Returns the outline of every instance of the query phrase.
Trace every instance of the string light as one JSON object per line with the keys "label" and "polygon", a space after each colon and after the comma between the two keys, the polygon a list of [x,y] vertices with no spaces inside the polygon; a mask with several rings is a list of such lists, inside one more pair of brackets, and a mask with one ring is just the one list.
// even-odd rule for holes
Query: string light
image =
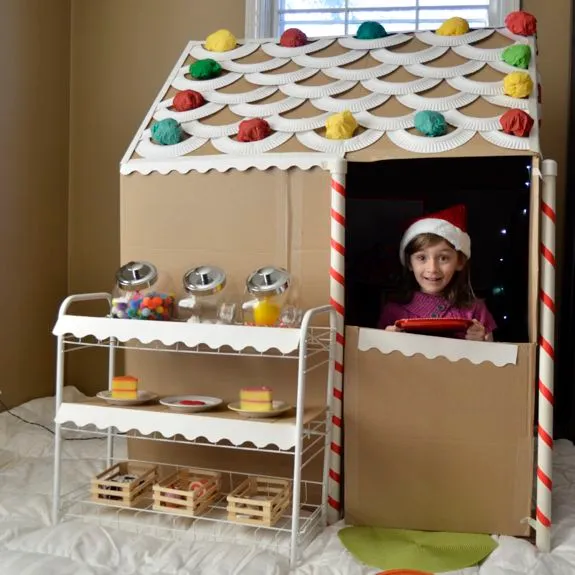
{"label": "string light", "polygon": [[507,234],[507,230],[508,229],[505,228],[501,229],[500,233],[503,235],[506,235]]}

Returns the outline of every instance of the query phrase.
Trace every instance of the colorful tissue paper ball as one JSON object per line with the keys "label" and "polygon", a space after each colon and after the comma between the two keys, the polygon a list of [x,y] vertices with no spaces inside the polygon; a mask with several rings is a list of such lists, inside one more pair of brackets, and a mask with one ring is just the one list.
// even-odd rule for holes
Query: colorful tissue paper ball
{"label": "colorful tissue paper ball", "polygon": [[179,112],[185,112],[202,106],[205,102],[203,96],[199,92],[192,90],[184,90],[177,93],[173,100],[173,104],[172,105],[173,109]]}
{"label": "colorful tissue paper ball", "polygon": [[210,79],[219,75],[222,70],[221,65],[213,59],[205,59],[196,61],[190,65],[189,72],[192,77],[199,80]]}
{"label": "colorful tissue paper ball", "polygon": [[236,48],[237,42],[236,38],[229,30],[221,29],[207,36],[205,43],[205,49],[214,52],[225,52]]}
{"label": "colorful tissue paper ball", "polygon": [[529,96],[533,89],[533,82],[529,74],[525,72],[514,72],[505,76],[503,80],[504,93],[509,96],[515,98],[525,98]]}
{"label": "colorful tissue paper ball", "polygon": [[240,122],[237,140],[241,142],[251,142],[261,140],[267,137],[271,132],[271,128],[266,120],[259,118],[254,118]]}
{"label": "colorful tissue paper ball", "polygon": [[347,110],[340,113],[333,114],[326,119],[326,138],[334,140],[350,139],[359,125],[353,115],[350,111]]}
{"label": "colorful tissue paper ball", "polygon": [[356,34],[356,39],[364,39],[368,40],[386,37],[388,34],[384,27],[380,23],[373,21],[368,21],[362,23],[359,27]]}
{"label": "colorful tissue paper ball", "polygon": [[166,118],[155,123],[151,129],[151,133],[154,140],[161,145],[173,145],[179,143],[182,139],[183,133],[180,125],[174,118]]}
{"label": "colorful tissue paper ball", "polygon": [[424,135],[428,137],[436,137],[444,135],[447,130],[447,124],[445,118],[441,113],[433,111],[421,111],[416,113],[414,120],[415,128]]}
{"label": "colorful tissue paper ball", "polygon": [[297,47],[305,45],[308,43],[308,39],[305,33],[299,29],[295,28],[289,28],[284,31],[280,38],[280,45],[286,47]]}
{"label": "colorful tissue paper ball", "polygon": [[507,15],[505,19],[505,24],[508,30],[517,35],[526,36],[530,36],[535,34],[537,30],[537,19],[530,13],[522,11],[516,11]]}
{"label": "colorful tissue paper ball", "polygon": [[469,30],[469,24],[467,20],[463,18],[459,17],[452,17],[445,21],[439,28],[436,32],[437,35],[446,36],[456,36],[466,34]]}
{"label": "colorful tissue paper ball", "polygon": [[534,119],[524,111],[519,109],[512,109],[503,114],[500,119],[500,125],[505,133],[521,137],[528,137],[534,124]]}
{"label": "colorful tissue paper ball", "polygon": [[505,48],[502,54],[502,60],[508,64],[517,68],[527,69],[529,66],[531,58],[531,50],[530,46],[523,44],[515,44],[517,45],[512,45]]}

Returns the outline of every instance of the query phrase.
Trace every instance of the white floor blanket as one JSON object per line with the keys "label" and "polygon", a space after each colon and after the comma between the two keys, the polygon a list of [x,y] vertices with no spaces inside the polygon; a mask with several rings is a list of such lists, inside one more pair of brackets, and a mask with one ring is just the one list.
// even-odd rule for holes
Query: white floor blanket
{"label": "white floor blanket", "polygon": [[[50,525],[49,514],[51,505],[53,437],[48,431],[19,421],[5,412],[0,415],[0,575],[188,575],[276,575],[289,573],[287,560],[274,552],[246,544],[205,541],[172,541],[118,530],[80,521],[67,521],[55,526]],[[458,575],[573,575],[575,571],[575,448],[570,442],[560,441],[556,443],[554,481],[554,510],[553,552],[548,555],[541,555],[527,542],[507,537],[500,538],[498,548],[481,567],[459,571]],[[341,545],[337,537],[339,525],[330,528],[313,542],[305,553],[305,563],[295,572],[299,575],[372,575],[379,571],[359,565]],[[104,457],[104,442],[99,439],[64,442],[63,486],[65,491],[72,490],[87,482],[97,469],[92,459]],[[52,427],[53,398],[42,398],[23,405],[12,411],[22,418]],[[77,401],[83,397],[76,389],[66,388],[65,401]]]}

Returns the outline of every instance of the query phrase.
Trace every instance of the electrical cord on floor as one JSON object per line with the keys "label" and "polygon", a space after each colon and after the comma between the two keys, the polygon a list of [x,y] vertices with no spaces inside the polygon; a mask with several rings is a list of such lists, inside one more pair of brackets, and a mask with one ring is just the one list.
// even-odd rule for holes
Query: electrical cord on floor
{"label": "electrical cord on floor", "polygon": [[[0,399],[0,407],[2,407],[6,413],[26,424],[36,426],[43,429],[53,435],[55,435],[54,431],[48,427],[42,424],[35,422],[29,421],[12,412],[10,408]],[[68,438],[62,438],[66,441],[76,441],[95,440],[93,439],[99,440],[106,439],[105,437],[97,436],[92,437]]]}

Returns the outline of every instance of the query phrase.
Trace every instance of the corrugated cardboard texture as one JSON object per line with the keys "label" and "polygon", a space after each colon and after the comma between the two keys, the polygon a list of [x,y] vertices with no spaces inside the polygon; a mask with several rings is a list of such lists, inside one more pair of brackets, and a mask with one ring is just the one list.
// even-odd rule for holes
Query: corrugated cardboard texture
{"label": "corrugated cardboard texture", "polygon": [[351,524],[413,529],[527,535],[530,529],[520,521],[530,515],[533,471],[533,418],[535,344],[519,344],[518,365],[498,368],[490,364],[474,365],[464,359],[454,364],[443,358],[429,360],[420,355],[406,357],[397,351],[386,356],[377,350],[357,351],[359,328],[348,327],[346,332],[345,382],[345,519]]}

